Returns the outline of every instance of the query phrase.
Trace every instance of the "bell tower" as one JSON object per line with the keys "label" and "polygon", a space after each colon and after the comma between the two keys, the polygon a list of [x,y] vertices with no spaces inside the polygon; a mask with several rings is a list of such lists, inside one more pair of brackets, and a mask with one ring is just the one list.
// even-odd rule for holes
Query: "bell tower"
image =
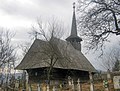
{"label": "bell tower", "polygon": [[67,40],[66,41],[70,42],[74,48],[80,51],[81,51],[81,43],[82,39],[77,35],[77,27],[76,22],[75,9],[75,3],[73,3],[73,16],[72,20],[71,33],[69,37],[65,39]]}

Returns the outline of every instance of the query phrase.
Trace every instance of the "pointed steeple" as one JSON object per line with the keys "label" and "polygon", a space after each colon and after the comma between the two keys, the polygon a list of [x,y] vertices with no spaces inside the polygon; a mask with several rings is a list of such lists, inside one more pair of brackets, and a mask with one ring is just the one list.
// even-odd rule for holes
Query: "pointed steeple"
{"label": "pointed steeple", "polygon": [[73,16],[72,20],[71,33],[69,37],[65,39],[72,44],[75,49],[80,50],[81,50],[81,43],[79,43],[83,40],[78,36],[77,35],[77,26],[76,22],[75,9],[75,3],[73,3]]}
{"label": "pointed steeple", "polygon": [[72,21],[71,32],[71,36],[75,36],[73,37],[77,36],[77,27],[76,22],[75,9],[75,3],[73,3],[73,16]]}

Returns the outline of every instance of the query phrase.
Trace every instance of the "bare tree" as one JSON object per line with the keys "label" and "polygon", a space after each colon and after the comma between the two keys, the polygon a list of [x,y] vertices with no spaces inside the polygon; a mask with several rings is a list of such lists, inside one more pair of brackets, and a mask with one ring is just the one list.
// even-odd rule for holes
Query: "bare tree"
{"label": "bare tree", "polygon": [[3,32],[5,31],[0,31],[0,67],[5,66],[5,64],[12,62],[14,62],[15,58],[15,56],[14,49],[15,49],[11,43],[11,39],[13,36],[13,34],[8,31]]}
{"label": "bare tree", "polygon": [[119,49],[120,51],[120,49],[116,48],[116,49],[109,50],[109,52],[108,52],[103,56],[102,56],[100,60],[101,62],[101,66],[106,70],[115,71],[119,70],[119,62],[120,56],[119,58],[120,54]]}
{"label": "bare tree", "polygon": [[16,58],[15,47],[12,45],[11,40],[13,38],[14,34],[8,31],[5,31],[2,27],[0,30],[0,69],[2,69],[2,71],[4,71],[4,72],[2,72],[1,71],[1,76],[0,77],[2,81],[2,77],[4,73],[5,74],[5,69],[7,71],[6,74],[6,78],[5,76],[6,81],[6,85],[8,85],[8,79],[11,75],[11,69],[13,69],[15,65]]}
{"label": "bare tree", "polygon": [[120,60],[116,58],[115,64],[114,65],[112,69],[112,71],[119,71],[120,69]]}
{"label": "bare tree", "polygon": [[60,38],[64,35],[64,26],[62,22],[57,20],[54,18],[52,18],[52,19],[46,22],[44,22],[40,19],[37,19],[37,23],[36,26],[32,26],[32,31],[30,32],[28,32],[32,40],[33,39],[42,39],[48,41],[53,37]]}
{"label": "bare tree", "polygon": [[84,37],[88,39],[87,43],[91,45],[87,46],[88,49],[98,49],[103,46],[104,43],[110,39],[108,37],[112,35],[110,34],[120,35],[120,1],[118,0],[78,0],[78,15],[79,15],[78,19],[79,29]]}

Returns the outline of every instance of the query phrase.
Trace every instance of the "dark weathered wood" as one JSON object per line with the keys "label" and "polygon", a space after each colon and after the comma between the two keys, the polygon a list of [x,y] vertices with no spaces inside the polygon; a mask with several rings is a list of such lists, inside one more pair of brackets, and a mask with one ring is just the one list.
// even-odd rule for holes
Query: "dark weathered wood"
{"label": "dark weathered wood", "polygon": [[[78,78],[81,79],[81,82],[84,82],[89,79],[89,75],[87,71],[83,71],[75,70],[62,69],[54,68],[50,76],[51,81],[52,80],[63,81],[67,82],[68,80],[68,76],[69,76],[76,81],[77,81]],[[36,69],[31,69],[27,70],[29,77],[29,82],[36,83],[41,83],[47,81],[47,68],[38,68]]]}

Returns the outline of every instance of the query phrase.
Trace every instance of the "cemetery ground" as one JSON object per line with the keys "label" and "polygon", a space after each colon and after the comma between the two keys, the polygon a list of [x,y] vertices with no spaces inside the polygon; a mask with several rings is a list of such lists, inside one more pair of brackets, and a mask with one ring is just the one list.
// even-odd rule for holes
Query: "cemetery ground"
{"label": "cemetery ground", "polygon": [[[8,89],[6,90],[6,88],[1,88],[0,91],[42,91],[47,91],[46,87],[47,89],[47,85],[45,84],[40,84],[41,89],[39,90],[38,89],[38,84],[29,84],[31,85],[27,84],[26,85],[26,90],[22,89],[24,88],[23,83],[22,81],[19,85],[16,84],[12,87],[8,86]],[[114,90],[114,86],[113,81],[109,81],[108,83],[109,85],[108,86],[109,90],[104,90],[106,89],[102,80],[100,80],[92,82],[94,83],[94,91],[120,91],[118,90]],[[53,90],[53,86],[51,84],[50,89],[49,91],[79,91],[77,90],[72,90],[72,85],[70,86],[66,85],[62,87],[58,86],[56,86],[56,90]],[[88,81],[85,83],[80,83],[81,89],[80,91],[91,91],[90,88],[90,82]],[[77,86],[74,86],[74,88],[77,88]]]}
{"label": "cemetery ground", "polygon": [[[94,85],[94,91],[106,91],[104,85],[103,87],[103,82],[101,81],[99,82],[95,82]],[[81,83],[81,90],[80,91],[91,91],[90,88],[90,83],[89,82],[87,83]],[[79,90],[72,90],[72,87],[68,86],[65,88],[60,88],[60,86],[58,90],[54,90],[57,91],[77,91]],[[109,91],[115,91],[114,88],[113,83],[109,83]],[[32,87],[32,91],[37,91],[37,85],[34,84]],[[53,91],[53,88],[52,90],[53,86],[52,86],[50,90],[51,91]],[[46,88],[45,90],[41,90],[43,91],[47,91]],[[29,91],[28,87],[27,90],[28,91]],[[77,88],[77,86],[74,87]],[[116,89],[116,91],[117,91],[117,90]]]}
{"label": "cemetery ground", "polygon": [[[120,72],[118,71],[119,72],[114,72],[110,73],[110,72],[98,74],[94,74],[93,76],[93,80],[92,81],[90,80],[86,80],[85,82],[77,81],[76,82],[71,80],[71,82],[69,85],[69,79],[68,81],[67,79],[65,84],[62,84],[62,82],[58,83],[50,83],[49,88],[49,90],[47,90],[47,86],[48,86],[46,83],[46,82],[39,84],[34,84],[36,83],[32,84],[31,82],[31,84],[26,80],[22,79],[22,78],[18,80],[19,79],[14,79],[14,81],[10,80],[12,81],[7,85],[3,84],[2,86],[1,84],[0,91],[119,91],[120,91]],[[91,90],[91,86],[92,84],[94,88],[92,89]],[[78,89],[79,87],[79,90]],[[27,90],[24,90],[25,89]]]}

